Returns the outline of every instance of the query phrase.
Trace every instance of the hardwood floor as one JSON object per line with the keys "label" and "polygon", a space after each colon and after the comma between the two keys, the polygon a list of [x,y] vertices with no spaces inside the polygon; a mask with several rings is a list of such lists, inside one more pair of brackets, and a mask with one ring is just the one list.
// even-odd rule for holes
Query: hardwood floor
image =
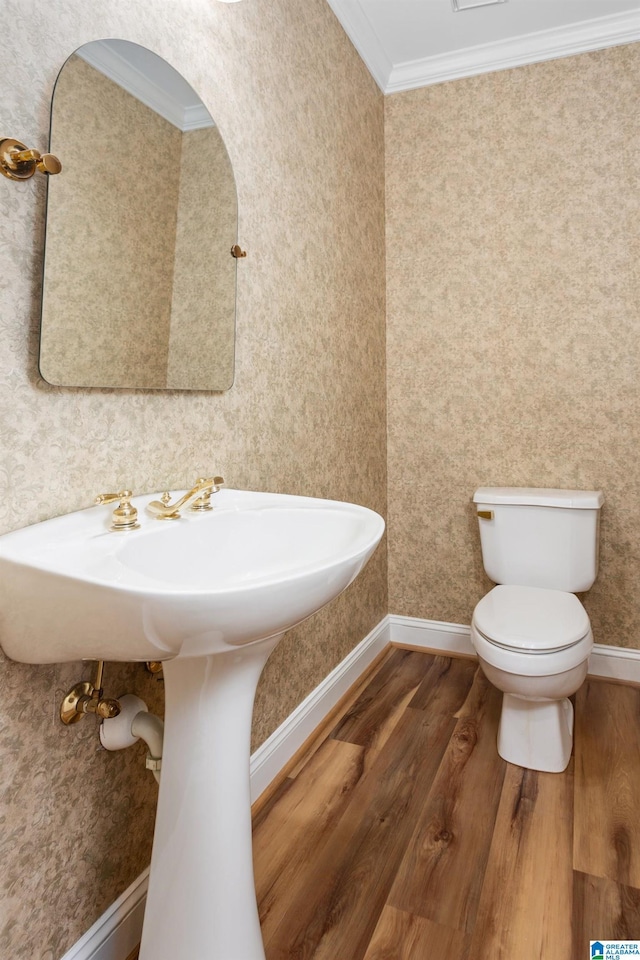
{"label": "hardwood floor", "polygon": [[640,939],[640,688],[588,680],[577,695],[575,757],[564,774],[541,774],[504,763],[495,746],[502,697],[486,680],[475,662],[392,648],[324,737],[316,738],[286,778],[261,800],[254,814],[255,879],[267,960],[538,960],[589,960],[589,939]]}
{"label": "hardwood floor", "polygon": [[640,689],[589,680],[576,697],[576,754],[565,774],[540,774],[505,763],[497,754],[496,739],[501,697],[471,660],[445,658],[395,648],[319,748],[283,782],[257,816],[254,829],[256,879],[267,960],[537,960],[589,960],[589,939],[640,939]]}

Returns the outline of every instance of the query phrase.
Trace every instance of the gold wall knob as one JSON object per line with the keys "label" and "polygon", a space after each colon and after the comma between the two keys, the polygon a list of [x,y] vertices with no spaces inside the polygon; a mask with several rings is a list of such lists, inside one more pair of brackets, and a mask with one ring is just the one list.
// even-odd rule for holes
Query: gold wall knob
{"label": "gold wall knob", "polygon": [[36,170],[49,175],[61,173],[62,165],[59,159],[52,154],[46,153],[41,155],[39,151],[27,148],[23,143],[12,138],[0,139],[0,172],[7,178],[19,181],[29,179],[35,174]]}
{"label": "gold wall knob", "polygon": [[50,175],[56,175],[60,173],[62,169],[62,165],[59,159],[51,153],[46,153],[41,155],[40,159],[36,161],[37,168],[41,172]]}

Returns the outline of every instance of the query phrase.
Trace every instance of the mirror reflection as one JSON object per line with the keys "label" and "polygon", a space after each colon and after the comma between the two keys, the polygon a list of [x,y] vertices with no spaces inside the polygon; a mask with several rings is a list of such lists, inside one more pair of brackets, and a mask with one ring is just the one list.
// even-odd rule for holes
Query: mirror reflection
{"label": "mirror reflection", "polygon": [[88,43],[69,57],[58,78],[52,104],[51,149],[62,161],[62,174],[49,180],[40,355],[40,374],[52,385],[69,386],[199,390],[226,390],[233,383],[236,263],[229,250],[237,241],[237,196],[232,168],[221,136],[204,104],[185,80],[161,58],[139,45],[117,39]]}

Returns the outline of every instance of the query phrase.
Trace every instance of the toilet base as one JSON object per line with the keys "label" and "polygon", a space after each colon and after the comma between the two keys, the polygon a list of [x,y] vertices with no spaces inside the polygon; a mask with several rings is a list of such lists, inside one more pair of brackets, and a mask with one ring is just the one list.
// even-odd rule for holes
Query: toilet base
{"label": "toilet base", "polygon": [[569,764],[573,740],[573,706],[568,699],[552,700],[531,699],[504,692],[497,744],[500,756],[508,762],[530,769],[546,772],[563,772]]}

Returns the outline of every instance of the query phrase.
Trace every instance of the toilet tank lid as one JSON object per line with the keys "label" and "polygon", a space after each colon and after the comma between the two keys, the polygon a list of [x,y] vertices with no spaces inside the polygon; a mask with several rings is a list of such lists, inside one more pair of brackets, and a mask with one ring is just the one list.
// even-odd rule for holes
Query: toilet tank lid
{"label": "toilet tank lid", "polygon": [[502,504],[525,505],[569,508],[580,509],[598,509],[603,505],[604,499],[602,491],[590,491],[538,488],[494,487],[481,487],[476,490],[473,497],[473,503],[492,504]]}

